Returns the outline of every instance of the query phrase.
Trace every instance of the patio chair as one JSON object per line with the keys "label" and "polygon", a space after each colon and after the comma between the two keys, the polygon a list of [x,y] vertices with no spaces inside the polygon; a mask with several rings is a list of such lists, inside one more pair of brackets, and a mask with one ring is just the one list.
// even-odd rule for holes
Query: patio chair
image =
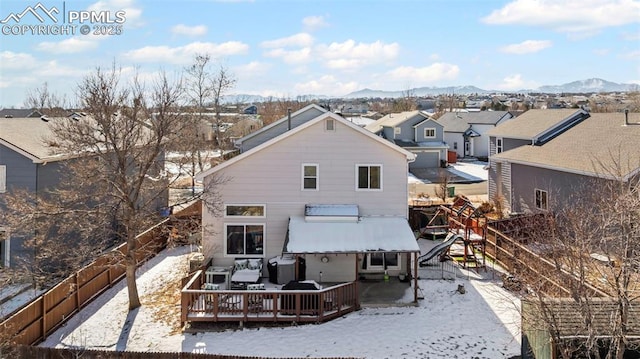
{"label": "patio chair", "polygon": [[[257,312],[263,310],[263,298],[261,294],[257,294],[253,295],[249,294],[248,297],[248,310]],[[265,290],[265,286],[262,282],[257,284],[247,284],[247,291],[256,291]]]}

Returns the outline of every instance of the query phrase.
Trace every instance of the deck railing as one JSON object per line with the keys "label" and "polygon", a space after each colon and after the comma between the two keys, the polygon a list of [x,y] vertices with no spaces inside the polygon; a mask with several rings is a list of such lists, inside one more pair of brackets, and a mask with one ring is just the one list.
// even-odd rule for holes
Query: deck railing
{"label": "deck railing", "polygon": [[181,318],[182,323],[191,322],[214,322],[231,321],[254,322],[323,322],[359,309],[359,300],[357,282],[350,282],[312,291],[306,290],[281,290],[277,289],[255,290],[200,290],[204,281],[203,272],[199,269],[182,289],[181,298],[182,313]]}

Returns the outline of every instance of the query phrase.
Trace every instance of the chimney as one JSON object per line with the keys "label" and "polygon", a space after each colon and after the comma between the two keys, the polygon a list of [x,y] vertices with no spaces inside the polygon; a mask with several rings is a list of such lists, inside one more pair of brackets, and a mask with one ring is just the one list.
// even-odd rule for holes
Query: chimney
{"label": "chimney", "polygon": [[624,126],[628,126],[629,124],[628,116],[629,110],[627,109],[624,110],[625,117],[625,121]]}
{"label": "chimney", "polygon": [[288,114],[287,127],[287,131],[291,129],[291,108],[288,108],[287,110]]}

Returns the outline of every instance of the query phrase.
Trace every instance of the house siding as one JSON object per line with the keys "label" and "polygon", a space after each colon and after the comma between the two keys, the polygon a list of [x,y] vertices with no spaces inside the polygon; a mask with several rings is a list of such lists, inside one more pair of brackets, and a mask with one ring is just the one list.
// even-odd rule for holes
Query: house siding
{"label": "house siding", "polygon": [[[335,131],[324,131],[324,121],[320,121],[297,133],[222,169],[214,175],[205,177],[206,182],[215,177],[225,179],[225,183],[218,187],[222,203],[266,204],[266,218],[251,219],[250,223],[265,223],[265,259],[282,254],[290,216],[303,216],[305,204],[358,204],[360,216],[386,215],[407,217],[407,161],[405,155],[358,132],[337,121]],[[231,265],[234,257],[224,255],[224,223],[248,223],[246,218],[239,219],[214,217],[206,208],[203,214],[203,250],[206,258],[213,258],[215,265]],[[381,164],[383,169],[382,191],[356,191],[356,164]],[[319,165],[319,191],[301,191],[301,167],[303,163],[314,163]],[[316,269],[311,260],[308,272],[313,273]]]}
{"label": "house siding", "polygon": [[[241,151],[245,152],[284,133],[288,130],[288,121],[285,120],[268,129],[258,132],[253,136],[244,140],[241,145]],[[322,114],[321,109],[313,107],[311,107],[303,112],[291,117],[291,128],[294,128]]]}
{"label": "house siding", "polygon": [[[427,121],[422,123],[419,126],[415,127],[415,142],[444,142],[444,137],[443,126],[432,119]],[[425,128],[436,128],[435,134],[435,138],[425,138],[424,133]]]}
{"label": "house siding", "polygon": [[548,194],[548,204],[550,211],[556,206],[562,207],[571,204],[571,199],[583,191],[586,191],[594,186],[596,181],[595,177],[536,167],[513,163],[511,165],[512,169],[513,191],[512,205],[515,212],[521,212],[530,213],[539,211],[535,206],[535,189],[545,190]]}
{"label": "house siding", "polygon": [[511,164],[508,162],[491,160],[490,163],[490,167],[488,173],[488,197],[490,201],[502,200],[503,209],[508,213],[513,211],[511,204],[511,198],[512,194],[511,189]]}

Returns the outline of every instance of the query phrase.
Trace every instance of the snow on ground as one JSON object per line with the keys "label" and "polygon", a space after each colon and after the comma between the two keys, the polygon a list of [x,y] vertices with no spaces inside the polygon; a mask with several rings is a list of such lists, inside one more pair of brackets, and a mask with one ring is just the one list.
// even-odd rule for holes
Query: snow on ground
{"label": "snow on ground", "polygon": [[0,319],[10,314],[33,300],[45,291],[43,290],[33,290],[30,285],[21,284],[23,285],[9,285],[0,289],[0,300],[2,301],[0,304]]}
{"label": "snow on ground", "polygon": [[414,175],[410,172],[408,172],[408,183],[411,184],[419,184],[432,183],[429,181],[420,179]]}
{"label": "snow on ground", "polygon": [[477,161],[471,162],[458,162],[453,164],[449,164],[449,171],[461,177],[463,177],[471,181],[484,181],[488,180],[488,172],[485,168],[488,164],[487,162]]}
{"label": "snow on ground", "polygon": [[[83,347],[112,350],[186,352],[269,357],[314,357],[349,356],[373,358],[506,358],[520,354],[520,346],[518,301],[495,281],[470,272],[463,278],[455,281],[439,280],[419,280],[421,292],[424,296],[417,307],[405,306],[378,308],[366,308],[326,323],[295,326],[251,328],[192,333],[182,333],[179,329],[179,282],[188,265],[188,247],[180,247],[164,251],[141,268],[138,282],[143,306],[132,313],[127,314],[127,294],[124,280],[106,292],[72,318],[62,327],[50,335],[42,345],[50,347]],[[467,292],[463,295],[456,292],[458,284],[464,284]],[[412,299],[412,289],[408,288],[406,296]]]}

